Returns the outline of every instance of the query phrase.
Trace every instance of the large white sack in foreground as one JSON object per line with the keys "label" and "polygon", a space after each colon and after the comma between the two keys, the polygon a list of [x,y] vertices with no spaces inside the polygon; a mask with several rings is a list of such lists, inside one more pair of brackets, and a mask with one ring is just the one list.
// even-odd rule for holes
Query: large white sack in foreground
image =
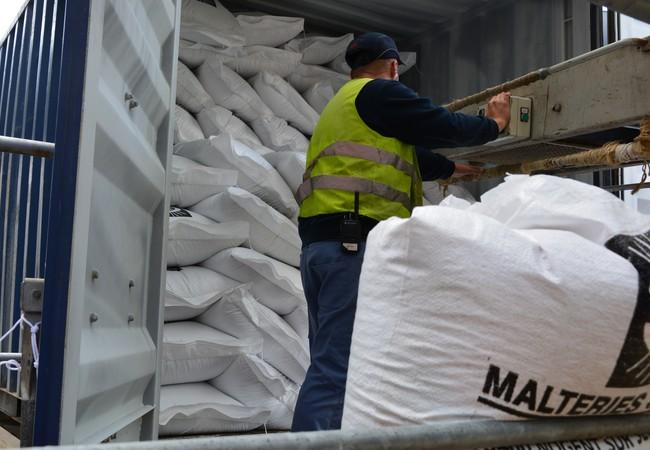
{"label": "large white sack in foreground", "polygon": [[286,217],[275,210],[256,196],[240,188],[231,188],[226,192],[206,199],[195,206],[193,210],[214,220],[218,221],[235,220],[247,222],[250,228],[250,235],[249,244],[255,250],[291,265],[298,266],[299,262],[301,243],[297,227]]}
{"label": "large white sack in foreground", "polygon": [[248,82],[231,69],[223,64],[218,57],[210,57],[202,64],[197,68],[197,76],[207,92],[212,98],[215,103],[233,112],[246,121],[250,122],[261,116],[268,116],[274,114],[264,103]]}
{"label": "large white sack in foreground", "polygon": [[291,189],[293,193],[297,193],[298,187],[303,183],[303,176],[306,166],[306,154],[294,152],[278,152],[265,155],[265,159],[277,170]]}
{"label": "large white sack in foreground", "polygon": [[239,23],[233,15],[216,0],[213,0],[213,6],[196,0],[183,0],[182,7],[180,37],[187,40],[212,45],[218,47],[231,47],[244,46],[246,42]]}
{"label": "large white sack in foreground", "polygon": [[272,149],[280,152],[285,151],[293,151],[306,153],[309,146],[309,140],[298,130],[288,125],[286,120],[280,118],[275,116],[266,116],[257,118],[250,123],[257,135],[262,141],[265,146]]}
{"label": "large white sack in foreground", "polygon": [[[384,426],[433,423],[440,420],[491,419],[616,414],[646,411],[650,391],[645,334],[647,312],[635,313],[638,304],[648,303],[648,263],[640,257],[631,262],[644,264],[642,276],[628,259],[627,247],[634,239],[611,240],[610,248],[624,248],[625,257],[569,231],[536,229],[514,230],[494,219],[464,210],[433,206],[415,209],[411,219],[390,219],[381,223],[370,233],[362,270],[348,376],[343,424],[345,430]],[[628,226],[622,222],[615,226],[618,208],[607,209],[583,196],[598,218],[621,230]],[[647,235],[634,243],[639,252],[648,253]],[[566,190],[563,199],[573,196]]]}
{"label": "large white sack in foreground", "polygon": [[214,106],[203,110],[197,114],[197,118],[200,125],[206,136],[216,136],[225,133],[229,134],[234,138],[255,150],[262,147],[262,143],[253,131],[242,120],[238,118],[230,111],[220,106]]}
{"label": "large white sack in foreground", "polygon": [[280,76],[267,72],[262,72],[251,79],[251,84],[265,103],[273,112],[277,116],[288,121],[292,125],[302,132],[311,135],[319,118],[318,114],[292,86]]}
{"label": "large white sack in foreground", "polygon": [[296,269],[250,249],[242,248],[233,248],[221,252],[204,262],[203,266],[232,278],[242,283],[247,283],[251,292],[259,302],[280,315],[287,315],[304,306],[306,302],[300,277],[300,272]]}
{"label": "large white sack in foreground", "polygon": [[187,142],[199,139],[204,139],[205,137],[196,119],[188,112],[179,105],[175,105],[174,140],[174,144],[178,143]]}
{"label": "large white sack in foreground", "polygon": [[345,35],[337,37],[318,36],[312,37],[294,39],[286,44],[283,48],[302,54],[302,62],[305,64],[311,64],[318,65],[325,64],[331,61],[341,54],[345,52],[348,46],[355,37],[350,33]]}
{"label": "large white sack in foreground", "polygon": [[298,210],[298,205],[291,191],[280,175],[260,154],[226,134],[222,134],[205,140],[182,144],[174,146],[174,152],[208,166],[236,170],[238,171],[238,185],[242,188],[261,198],[267,203],[287,217],[294,217]]}
{"label": "large white sack in foreground", "polygon": [[167,253],[167,267],[186,266],[198,264],[221,250],[238,246],[249,239],[249,225],[245,222],[237,222],[217,223],[199,214],[184,209],[172,207],[169,214]]}
{"label": "large white sack in foreground", "polygon": [[189,207],[214,194],[225,191],[229,187],[237,185],[238,172],[233,170],[221,169],[205,166],[197,163],[187,158],[173,154],[172,159],[172,167],[170,173],[170,187],[171,205],[181,207]]}
{"label": "large white sack in foreground", "polygon": [[620,234],[638,235],[650,228],[650,217],[634,210],[607,191],[575,180],[545,175],[513,175],[506,177],[505,182],[482,195],[481,202],[474,205],[468,210],[490,216],[513,228],[530,229],[545,228],[569,230],[595,242],[602,244],[615,235]]}
{"label": "large white sack in foreground", "polygon": [[261,355],[262,359],[270,364],[294,382],[299,384],[303,382],[309,363],[309,353],[306,341],[300,338],[295,332],[279,315],[255,300],[245,287],[241,287],[234,290],[225,296],[196,319],[200,322],[242,340],[256,341],[262,339],[262,346]]}
{"label": "large white sack in foreground", "polygon": [[255,355],[243,355],[235,360],[228,369],[218,377],[210,381],[211,385],[247,406],[258,407],[271,410],[271,414],[266,424],[267,428],[278,430],[290,430],[299,389],[297,384],[291,381],[270,365]]}
{"label": "large white sack in foreground", "polygon": [[203,87],[197,78],[188,67],[179,61],[177,68],[177,79],[176,102],[189,112],[196,114],[202,109],[208,107],[213,106],[215,102]]}
{"label": "large white sack in foreground", "polygon": [[240,285],[241,283],[204,267],[194,266],[167,270],[164,316],[165,322],[189,320],[201,314],[210,306],[221,298],[227,292]]}
{"label": "large white sack in foreground", "polygon": [[303,93],[305,99],[319,114],[323,111],[331,99],[334,97],[335,93],[331,83],[322,81],[315,84]]}
{"label": "large white sack in foreground", "polygon": [[247,45],[261,45],[273,47],[279,46],[285,43],[301,33],[304,29],[304,19],[295,17],[272,16],[266,15],[261,16],[245,15],[238,15],[236,18],[246,39]]}
{"label": "large white sack in foreground", "polygon": [[302,93],[306,91],[315,84],[320,82],[329,84],[336,93],[350,78],[350,77],[327,68],[315,65],[299,64],[295,72],[287,77],[287,81],[297,90]]}
{"label": "large white sack in foreground", "polygon": [[217,433],[222,432],[240,432],[249,431],[259,427],[269,420],[270,414],[270,409],[246,406],[207,383],[193,383],[161,387],[160,394],[160,434],[164,436],[174,436]]}
{"label": "large white sack in foreground", "polygon": [[209,380],[219,375],[240,355],[250,353],[259,353],[262,348],[262,339],[258,336],[245,336],[245,338],[238,338],[194,321],[166,323],[163,328],[162,371],[162,385],[197,382]]}

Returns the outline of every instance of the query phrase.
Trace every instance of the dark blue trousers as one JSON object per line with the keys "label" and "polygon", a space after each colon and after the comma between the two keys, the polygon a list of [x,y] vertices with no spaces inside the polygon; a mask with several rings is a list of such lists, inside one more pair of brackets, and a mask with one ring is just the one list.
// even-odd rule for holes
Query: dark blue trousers
{"label": "dark blue trousers", "polygon": [[351,339],[356,308],[357,294],[365,244],[361,244],[358,253],[347,253],[341,247],[340,242],[330,241],[310,243],[302,249],[301,264],[301,272],[304,290],[308,305],[310,325],[309,332],[311,364],[299,394],[293,420],[292,431],[305,431],[339,429],[341,425]]}

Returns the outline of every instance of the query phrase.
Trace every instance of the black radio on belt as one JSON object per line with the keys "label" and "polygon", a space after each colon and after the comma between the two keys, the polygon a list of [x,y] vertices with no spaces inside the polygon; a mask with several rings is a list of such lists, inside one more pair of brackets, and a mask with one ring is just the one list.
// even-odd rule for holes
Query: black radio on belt
{"label": "black radio on belt", "polygon": [[355,191],[354,206],[354,213],[349,213],[345,214],[341,223],[340,232],[341,244],[344,251],[351,253],[356,253],[359,249],[359,244],[361,243],[363,231],[361,222],[359,218],[359,193]]}

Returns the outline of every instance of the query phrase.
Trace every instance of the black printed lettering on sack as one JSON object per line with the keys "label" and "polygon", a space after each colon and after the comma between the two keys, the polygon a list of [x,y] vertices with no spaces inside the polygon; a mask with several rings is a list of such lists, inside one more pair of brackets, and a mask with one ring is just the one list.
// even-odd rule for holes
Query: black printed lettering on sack
{"label": "black printed lettering on sack", "polygon": [[534,379],[528,379],[515,372],[490,364],[487,371],[482,392],[477,398],[478,402],[513,416],[534,419],[558,416],[591,416],[628,414],[645,412],[650,410],[650,404],[646,401],[647,393],[642,393],[635,395],[613,397],[573,391],[546,384]]}
{"label": "black printed lettering on sack", "polygon": [[169,217],[192,217],[191,213],[188,211],[184,209],[176,207],[170,207]]}
{"label": "black printed lettering on sack", "polygon": [[650,385],[650,350],[644,336],[645,329],[650,320],[650,294],[649,290],[650,278],[650,231],[641,235],[631,236],[619,235],[609,240],[604,246],[610,250],[629,260],[639,273],[639,287],[636,307],[624,342],[619,357],[606,387],[614,388],[629,388],[646,386]]}
{"label": "black printed lettering on sack", "polygon": [[638,448],[645,442],[649,440],[648,436],[611,437],[595,440],[585,440],[567,441],[548,443],[529,445],[524,445],[486,449],[484,450],[625,450]]}

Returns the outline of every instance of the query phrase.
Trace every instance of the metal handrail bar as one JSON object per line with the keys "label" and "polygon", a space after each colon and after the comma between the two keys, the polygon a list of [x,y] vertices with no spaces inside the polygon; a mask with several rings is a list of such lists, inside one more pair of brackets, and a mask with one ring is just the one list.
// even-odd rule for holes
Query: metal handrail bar
{"label": "metal handrail bar", "polygon": [[0,136],[0,152],[18,154],[46,158],[53,158],[55,146],[53,143],[5,136]]}
{"label": "metal handrail bar", "polygon": [[359,431],[326,431],[251,435],[231,437],[219,437],[141,442],[58,447],[57,450],[245,450],[261,449],[270,450],[326,450],[337,449],[360,450],[465,450],[551,442],[583,440],[614,436],[629,436],[650,434],[650,414],[636,414],[638,415],[511,421],[473,421],[446,423],[435,425],[381,428]]}

